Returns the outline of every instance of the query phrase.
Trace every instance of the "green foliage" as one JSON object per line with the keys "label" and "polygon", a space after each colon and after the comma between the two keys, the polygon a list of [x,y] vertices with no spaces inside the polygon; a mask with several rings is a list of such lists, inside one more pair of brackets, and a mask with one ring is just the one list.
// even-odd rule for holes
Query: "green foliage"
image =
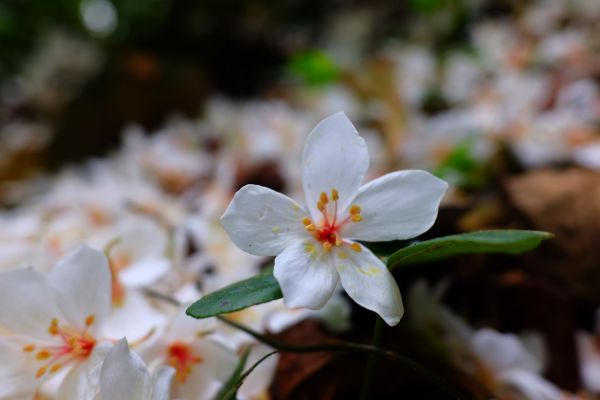
{"label": "green foliage", "polygon": [[237,392],[237,390],[243,381],[242,375],[247,362],[248,357],[251,349],[248,346],[244,351],[235,369],[229,378],[225,383],[219,392],[215,395],[214,400],[235,400]]}
{"label": "green foliage", "polygon": [[338,68],[330,57],[322,51],[314,50],[309,50],[297,54],[292,57],[288,65],[288,70],[290,74],[299,78],[306,84],[314,86],[319,86],[331,83],[335,81],[339,78],[340,72]]}
{"label": "green foliage", "polygon": [[186,311],[187,314],[195,318],[205,318],[237,311],[246,308],[250,306],[267,302],[281,298],[282,294],[278,283],[272,274],[268,273],[237,282],[205,296],[190,306]]}
{"label": "green foliage", "polygon": [[486,183],[487,173],[485,163],[477,159],[474,153],[474,148],[475,142],[471,137],[457,144],[452,151],[434,172],[435,175],[456,185],[468,188],[480,188]]}
{"label": "green foliage", "polygon": [[446,236],[417,243],[399,250],[390,256],[387,262],[388,268],[392,269],[397,267],[424,263],[464,254],[487,253],[498,253],[519,254],[535,248],[544,240],[554,236],[546,232],[523,230],[490,230]]}
{"label": "green foliage", "polygon": [[[481,253],[498,253],[519,254],[535,248],[544,240],[548,239],[553,236],[546,232],[522,230],[492,230],[452,235],[429,240],[410,245],[397,251],[390,256],[387,261],[388,268],[392,269],[401,266],[419,264],[459,255]],[[282,293],[278,283],[270,271],[269,272],[233,284],[216,291],[198,300],[187,309],[186,313],[195,318],[207,318],[240,310],[255,305],[282,298]]]}

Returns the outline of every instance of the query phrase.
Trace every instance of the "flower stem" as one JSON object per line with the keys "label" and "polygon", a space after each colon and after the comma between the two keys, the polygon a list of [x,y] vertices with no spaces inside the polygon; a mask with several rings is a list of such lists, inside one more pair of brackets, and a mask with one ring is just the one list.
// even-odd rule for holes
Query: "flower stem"
{"label": "flower stem", "polygon": [[302,346],[289,345],[278,341],[263,335],[245,326],[221,316],[216,318],[218,318],[225,323],[248,334],[261,342],[270,346],[282,352],[301,353],[324,352],[324,351],[339,352],[351,352],[369,354],[375,354],[389,359],[402,365],[412,371],[425,377],[445,393],[451,398],[457,400],[466,400],[466,397],[458,391],[449,383],[413,360],[400,354],[373,346],[347,342],[339,342],[328,344],[322,344]]}
{"label": "flower stem", "polygon": [[[368,357],[365,373],[361,390],[360,399],[363,400],[368,400],[369,398],[370,389],[372,385],[377,359],[377,353],[371,353]],[[375,349],[380,347],[384,324],[383,320],[378,316],[376,317],[371,344]]]}

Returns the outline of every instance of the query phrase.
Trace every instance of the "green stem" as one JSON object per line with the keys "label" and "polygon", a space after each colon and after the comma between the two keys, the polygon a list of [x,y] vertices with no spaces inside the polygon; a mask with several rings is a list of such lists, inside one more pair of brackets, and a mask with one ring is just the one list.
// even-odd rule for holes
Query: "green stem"
{"label": "green stem", "polygon": [[247,327],[220,316],[218,318],[227,324],[248,334],[258,340],[282,352],[300,353],[323,352],[354,352],[366,354],[375,354],[387,358],[404,366],[410,370],[425,377],[442,390],[452,398],[458,400],[466,400],[466,397],[459,392],[451,385],[443,379],[439,377],[408,357],[383,349],[378,348],[373,346],[347,342],[337,342],[334,344],[323,344],[303,346],[298,346],[286,344],[265,336]]}
{"label": "green stem", "polygon": [[[371,353],[368,357],[365,373],[361,390],[360,399],[363,400],[367,400],[370,398],[369,395],[373,380],[374,376],[375,368],[377,360],[377,353]],[[380,348],[382,336],[384,325],[384,321],[378,316],[376,316],[371,345],[376,348]]]}

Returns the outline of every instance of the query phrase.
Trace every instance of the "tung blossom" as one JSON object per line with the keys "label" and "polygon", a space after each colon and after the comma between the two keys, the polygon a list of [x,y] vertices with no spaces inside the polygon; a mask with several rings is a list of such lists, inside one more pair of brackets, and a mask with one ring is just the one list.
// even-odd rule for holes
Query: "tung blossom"
{"label": "tung blossom", "polygon": [[100,390],[99,397],[95,400],[119,400],[123,399],[134,400],[169,400],[172,380],[175,372],[173,368],[165,366],[158,367],[151,375],[140,356],[130,350],[126,339],[124,338],[116,343],[108,353],[102,365],[100,375]]}
{"label": "tung blossom", "polygon": [[63,371],[68,371],[59,391],[59,399],[93,399],[97,389],[99,366],[111,344],[101,339],[102,330],[110,309],[110,275],[106,258],[100,253],[86,247],[81,247],[61,260],[48,275],[31,269],[21,269],[3,273],[0,277],[0,329],[0,398],[31,398],[36,390],[48,379]]}
{"label": "tung blossom", "polygon": [[379,314],[390,325],[397,324],[403,314],[403,305],[398,286],[382,261],[358,241],[385,241],[412,238],[428,230],[436,219],[439,204],[448,184],[425,171],[411,170],[390,173],[361,186],[369,165],[367,145],[343,112],[339,112],[321,121],[308,137],[303,156],[303,184],[307,208],[284,195],[267,188],[255,185],[248,185],[239,190],[221,219],[226,230],[235,244],[252,255],[275,256],[274,274],[282,289],[285,304],[289,307],[321,308],[331,296],[339,281],[351,298],[360,305]]}

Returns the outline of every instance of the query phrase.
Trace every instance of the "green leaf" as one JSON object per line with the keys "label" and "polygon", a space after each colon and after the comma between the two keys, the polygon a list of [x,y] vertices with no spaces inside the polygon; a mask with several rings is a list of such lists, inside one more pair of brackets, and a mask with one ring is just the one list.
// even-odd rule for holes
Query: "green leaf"
{"label": "green leaf", "polygon": [[255,305],[278,299],[283,296],[278,283],[272,273],[260,275],[232,284],[203,297],[190,306],[186,311],[187,315],[197,318],[206,318],[236,311]]}
{"label": "green leaf", "polygon": [[221,397],[214,398],[217,400],[235,400],[236,398],[237,392],[242,385],[245,379],[265,360],[273,355],[278,353],[280,351],[273,351],[260,358],[257,362],[256,362],[246,371],[242,373],[241,370],[236,380],[231,381],[231,386],[226,390],[222,390],[220,393],[222,392]]}
{"label": "green leaf", "polygon": [[388,258],[387,264],[389,269],[404,266],[428,262],[463,254],[486,253],[501,253],[518,254],[536,248],[541,241],[554,237],[550,233],[538,231],[520,230],[491,230],[446,236],[416,243],[397,251]]}
{"label": "green leaf", "polygon": [[340,71],[331,58],[324,52],[317,50],[308,50],[296,54],[292,57],[288,65],[288,71],[293,75],[299,78],[305,83],[312,86],[322,86],[336,81],[340,75]]}
{"label": "green leaf", "polygon": [[242,375],[247,362],[248,357],[250,353],[250,347],[247,347],[243,353],[235,369],[229,378],[219,392],[215,395],[214,400],[234,400],[237,393],[237,390],[243,381]]}

